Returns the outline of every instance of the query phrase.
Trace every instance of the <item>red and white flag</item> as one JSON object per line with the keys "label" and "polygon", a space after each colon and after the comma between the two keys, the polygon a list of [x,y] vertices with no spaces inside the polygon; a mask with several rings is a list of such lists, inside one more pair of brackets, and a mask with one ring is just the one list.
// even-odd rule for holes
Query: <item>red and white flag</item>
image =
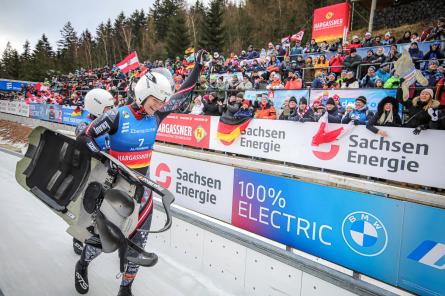
{"label": "red and white flag", "polygon": [[117,64],[115,65],[124,73],[126,73],[139,67],[139,62],[138,57],[136,52],[134,51]]}
{"label": "red and white flag", "polygon": [[301,42],[303,38],[304,34],[304,30],[302,30],[297,33],[292,35],[291,37],[291,41],[295,42],[299,41],[297,42]]}
{"label": "red and white flag", "polygon": [[281,40],[281,42],[282,44],[287,43],[289,42],[290,34],[289,36],[283,37]]}
{"label": "red and white flag", "polygon": [[318,146],[322,144],[330,143],[334,141],[339,139],[347,133],[352,130],[354,126],[352,120],[351,123],[346,125],[342,125],[342,127],[335,129],[329,129],[328,118],[328,112],[326,111],[324,115],[319,119],[320,126],[317,132],[312,139],[312,146]]}

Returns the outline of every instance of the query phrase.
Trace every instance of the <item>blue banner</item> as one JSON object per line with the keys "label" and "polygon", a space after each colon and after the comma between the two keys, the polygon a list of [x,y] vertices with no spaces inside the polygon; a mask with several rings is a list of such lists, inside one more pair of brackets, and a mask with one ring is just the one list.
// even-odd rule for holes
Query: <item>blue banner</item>
{"label": "blue banner", "polygon": [[81,115],[72,114],[75,109],[75,107],[62,107],[62,123],[64,124],[71,125],[75,126],[79,124],[80,122],[85,121],[86,117],[87,117],[88,113],[83,111]]}
{"label": "blue banner", "polygon": [[267,90],[249,90],[245,92],[244,98],[251,101],[252,103],[258,100],[261,102],[261,95],[264,94],[268,95],[269,99],[272,101],[277,112],[280,110],[283,103],[286,98],[288,99],[293,96],[299,101],[301,97],[305,97],[309,101],[309,90],[304,89],[302,90],[275,90],[271,91]]}
{"label": "blue banner", "polygon": [[18,81],[4,80],[0,80],[0,90],[3,91],[19,91],[23,88],[22,87],[27,85],[29,83],[25,82]]}
{"label": "blue banner", "polygon": [[45,119],[43,118],[42,118],[43,112],[44,114],[43,107],[45,105],[38,103],[30,103],[29,106],[30,111],[29,113],[30,118],[39,119]]}
{"label": "blue banner", "polygon": [[352,191],[238,169],[235,169],[234,178],[232,221],[233,225],[346,267],[377,279],[422,295],[445,295],[445,210]]}

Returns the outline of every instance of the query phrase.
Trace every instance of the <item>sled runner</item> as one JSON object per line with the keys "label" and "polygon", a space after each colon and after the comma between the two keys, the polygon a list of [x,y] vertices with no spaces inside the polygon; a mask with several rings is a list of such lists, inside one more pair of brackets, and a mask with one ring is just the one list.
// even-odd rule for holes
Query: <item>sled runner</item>
{"label": "sled runner", "polygon": [[[152,190],[161,196],[167,219],[163,228],[149,233],[167,231],[171,226],[172,220],[170,212],[170,206],[175,197],[166,189],[152,181],[148,178],[128,168],[113,157],[103,152],[96,157],[92,157],[88,150],[73,139],[58,132],[39,126],[34,129],[29,137],[29,145],[25,156],[16,165],[16,179],[18,183],[68,223],[67,232],[76,239],[98,246],[107,254],[118,250],[122,273],[127,260],[142,266],[153,266],[157,261],[156,254],[146,252],[127,238],[135,230],[138,220],[138,215],[145,189]],[[137,258],[127,256],[128,247],[134,249],[138,254]]]}

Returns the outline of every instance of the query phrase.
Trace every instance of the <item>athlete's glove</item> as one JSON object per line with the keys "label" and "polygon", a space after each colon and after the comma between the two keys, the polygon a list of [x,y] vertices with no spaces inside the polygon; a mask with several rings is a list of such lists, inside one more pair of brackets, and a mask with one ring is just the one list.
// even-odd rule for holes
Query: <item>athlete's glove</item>
{"label": "athlete's glove", "polygon": [[202,49],[195,53],[195,62],[200,65],[202,66],[208,59],[208,52],[203,49]]}
{"label": "athlete's glove", "polygon": [[437,110],[430,108],[429,107],[428,112],[429,116],[430,114],[431,120],[435,122],[439,120],[439,116],[438,115]]}
{"label": "athlete's glove", "polygon": [[76,139],[76,141],[82,145],[83,146],[87,148],[89,152],[95,156],[97,156],[99,155],[101,150],[94,140],[90,137],[86,136],[83,132],[82,134],[78,135]]}

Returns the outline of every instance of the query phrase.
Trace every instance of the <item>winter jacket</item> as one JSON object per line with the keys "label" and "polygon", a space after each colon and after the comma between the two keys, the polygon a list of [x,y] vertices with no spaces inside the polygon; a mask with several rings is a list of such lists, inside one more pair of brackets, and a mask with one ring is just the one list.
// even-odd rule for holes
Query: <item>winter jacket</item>
{"label": "winter jacket", "polygon": [[386,60],[386,56],[383,54],[380,55],[374,54],[373,58],[369,61],[371,61],[371,63],[380,64],[384,63]]}
{"label": "winter jacket", "polygon": [[295,46],[290,50],[290,54],[291,60],[296,60],[298,55],[302,55],[303,53],[303,48],[300,46]]}
{"label": "winter jacket", "polygon": [[440,103],[441,108],[444,108],[445,106],[445,78],[441,78],[436,85],[435,92],[435,96],[436,100]]}
{"label": "winter jacket", "polygon": [[253,116],[253,110],[251,108],[243,109],[245,108],[241,108],[234,114],[234,118],[237,119],[241,119],[252,118]]}
{"label": "winter jacket", "polygon": [[422,129],[428,129],[431,118],[427,111],[429,107],[434,109],[438,108],[440,104],[438,101],[434,100],[428,104],[423,103],[420,101],[420,97],[415,97],[414,99],[400,102],[405,107],[406,119],[403,125],[404,127],[415,128],[419,127]]}
{"label": "winter jacket", "polygon": [[252,51],[247,53],[247,59],[253,59],[258,58],[260,57],[258,52],[254,50]]}
{"label": "winter jacket", "polygon": [[315,76],[318,73],[327,73],[328,71],[329,63],[330,62],[326,60],[324,63],[317,63],[314,65],[315,71]]}
{"label": "winter jacket", "polygon": [[399,88],[400,86],[400,78],[393,76],[391,76],[384,84],[384,88]]}
{"label": "winter jacket", "polygon": [[[380,130],[374,126],[378,126],[401,127],[402,123],[399,113],[399,104],[397,100],[393,97],[386,97],[380,101],[378,105],[376,114],[370,119],[366,125],[366,128],[376,134]],[[392,120],[386,120],[390,113],[384,110],[384,105],[389,102],[392,103],[393,108],[392,109]],[[383,114],[385,121],[382,123],[378,123]]]}
{"label": "winter jacket", "polygon": [[288,120],[303,122],[316,122],[314,114],[312,110],[308,105],[307,108],[304,113],[299,111],[298,107],[293,113],[292,112],[288,118]]}
{"label": "winter jacket", "polygon": [[427,60],[438,59],[443,59],[444,57],[444,56],[441,52],[439,47],[434,51],[432,50],[432,46],[430,46],[430,50],[424,55],[423,59]]}
{"label": "winter jacket", "polygon": [[359,83],[356,78],[352,78],[350,79],[345,79],[341,84],[341,88],[359,88]]}
{"label": "winter jacket", "polygon": [[444,78],[443,74],[441,73],[437,70],[435,70],[432,72],[429,70],[425,70],[427,71],[422,71],[423,76],[428,80],[428,87],[435,88],[440,79]]}
{"label": "winter jacket", "polygon": [[341,72],[343,68],[343,63],[344,57],[335,55],[329,60],[329,64],[331,67],[330,72],[335,73],[341,73]]}
{"label": "winter jacket", "polygon": [[269,103],[268,103],[264,105],[260,103],[256,102],[255,101],[255,106],[256,110],[255,114],[255,118],[262,119],[277,119],[276,112],[276,111],[273,105]]}
{"label": "winter jacket", "polygon": [[374,115],[374,113],[373,112],[369,110],[367,106],[366,106],[360,110],[356,109],[344,116],[341,122],[341,123],[346,124],[353,120],[356,125],[365,125],[367,124],[369,120],[371,120]]}
{"label": "winter jacket", "polygon": [[214,99],[212,102],[208,102],[204,100],[203,101],[204,106],[203,110],[203,114],[205,115],[216,116],[220,116],[221,114],[219,111],[219,107],[217,103],[215,102],[218,100]]}
{"label": "winter jacket", "polygon": [[369,39],[365,39],[362,43],[362,47],[373,47],[373,42],[371,38]]}
{"label": "winter jacket", "polygon": [[360,82],[360,86],[364,88],[371,88],[375,87],[375,82],[378,77],[376,75],[372,76],[366,74],[362,79]]}
{"label": "winter jacket", "polygon": [[234,103],[227,103],[227,104],[219,106],[219,112],[222,113],[221,117],[224,122],[229,122],[234,120],[235,118],[234,116],[240,108],[240,104]]}
{"label": "winter jacket", "polygon": [[303,81],[301,79],[293,78],[287,81],[284,88],[288,90],[291,89],[302,89],[303,87]]}
{"label": "winter jacket", "polygon": [[413,61],[414,62],[418,60],[424,59],[423,58],[423,52],[421,50],[417,49],[415,49],[409,48],[409,52],[411,57]]}
{"label": "winter jacket", "polygon": [[343,61],[343,66],[345,66],[347,68],[356,72],[358,65],[360,65],[362,62],[361,58],[358,54],[354,57],[350,56],[352,55],[347,55]]}
{"label": "winter jacket", "polygon": [[383,70],[384,69],[379,69],[376,73],[377,78],[381,79],[383,82],[384,84],[391,76],[391,74],[390,73]]}
{"label": "winter jacket", "polygon": [[338,107],[336,106],[331,110],[326,110],[327,113],[328,111],[328,122],[331,123],[341,123],[342,116],[340,115],[338,111]]}
{"label": "winter jacket", "polygon": [[292,109],[288,107],[283,108],[282,106],[282,111],[279,117],[279,120],[289,120],[289,116],[295,112],[296,108],[292,108]]}

